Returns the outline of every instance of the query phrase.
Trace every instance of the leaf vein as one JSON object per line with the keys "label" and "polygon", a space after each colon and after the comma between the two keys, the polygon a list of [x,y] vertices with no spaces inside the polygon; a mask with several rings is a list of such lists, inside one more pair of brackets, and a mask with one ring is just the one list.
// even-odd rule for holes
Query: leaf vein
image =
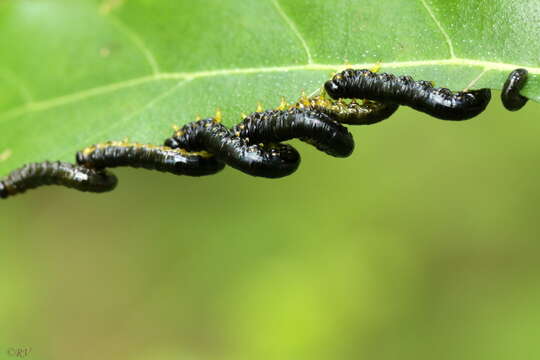
{"label": "leaf vein", "polygon": [[436,25],[439,29],[446,41],[449,49],[451,59],[453,59],[457,58],[454,51],[453,43],[450,37],[440,22],[435,15],[433,11],[429,5],[427,4],[426,0],[421,0],[421,2],[425,8]]}
{"label": "leaf vein", "polygon": [[124,124],[129,120],[147,110],[151,108],[157,103],[171,94],[175,91],[193,80],[190,79],[180,81],[176,84],[154,97],[138,109],[123,117],[119,120],[113,123],[104,130],[92,136],[97,139],[102,136],[106,135],[110,131]]}
{"label": "leaf vein", "polygon": [[489,70],[485,68],[479,73],[480,74],[476,77],[468,84],[464,90],[464,91],[468,91],[470,89],[482,78],[485,73],[489,71]]}
{"label": "leaf vein", "polygon": [[346,68],[372,68],[378,64],[383,68],[401,68],[425,66],[461,66],[480,67],[487,71],[493,70],[504,71],[511,71],[519,67],[527,68],[530,74],[540,75],[540,67],[529,67],[525,65],[492,62],[479,60],[455,58],[453,59],[425,60],[379,63],[366,63],[345,65],[341,64],[311,64],[275,67],[245,68],[222,69],[193,72],[164,73],[136,78],[124,81],[101,86],[62,96],[32,103],[9,110],[0,115],[0,122],[29,113],[40,111],[84,100],[88,98],[155,81],[166,80],[194,80],[202,78],[267,73],[283,73],[297,71],[339,71]]}
{"label": "leaf vein", "polygon": [[[172,94],[172,93],[188,83],[192,81],[191,79],[180,81],[166,90],[157,95],[144,104],[144,105],[123,117],[119,120],[111,123],[111,125],[107,127],[96,133],[93,133],[91,139],[90,137],[89,142],[97,143],[111,131],[123,125],[131,119],[145,111],[152,108],[157,103]],[[73,151],[62,151],[55,154],[50,155],[51,158],[63,158]]]}
{"label": "leaf vein", "polygon": [[301,43],[306,53],[307,57],[307,63],[312,65],[313,61],[311,52],[309,47],[305,39],[298,29],[296,25],[292,19],[287,15],[277,0],[271,0],[276,10],[290,28],[291,30]]}
{"label": "leaf vein", "polygon": [[144,56],[149,65],[152,70],[153,74],[160,74],[160,68],[154,55],[146,45],[140,36],[126,24],[118,18],[111,14],[106,15],[106,16],[114,26],[122,32],[128,37]]}
{"label": "leaf vein", "polygon": [[23,101],[27,104],[33,102],[33,97],[29,89],[17,75],[10,69],[5,68],[0,70],[0,76],[4,78],[14,86],[16,87]]}

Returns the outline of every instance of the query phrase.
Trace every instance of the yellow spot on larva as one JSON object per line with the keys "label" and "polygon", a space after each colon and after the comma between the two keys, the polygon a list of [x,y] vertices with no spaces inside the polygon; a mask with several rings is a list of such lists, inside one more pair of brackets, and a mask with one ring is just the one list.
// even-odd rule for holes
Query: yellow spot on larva
{"label": "yellow spot on larva", "polygon": [[256,112],[263,112],[264,110],[263,106],[260,102],[258,103],[257,104]]}
{"label": "yellow spot on larva", "polygon": [[174,124],[173,123],[172,128],[175,132],[177,132],[181,129],[180,128],[178,125]]}
{"label": "yellow spot on larva", "polygon": [[148,149],[152,149],[168,151],[183,155],[187,155],[200,156],[205,158],[209,158],[213,156],[213,155],[205,151],[191,152],[181,148],[177,149],[172,149],[168,147],[164,146],[160,146],[148,144],[135,143],[131,143],[123,141],[109,141],[107,142],[93,145],[82,150],[83,154],[87,156],[91,154],[97,150],[113,147],[133,148],[138,149],[143,148]]}
{"label": "yellow spot on larva", "polygon": [[195,120],[196,121],[200,121],[202,119],[200,115],[196,115]]}
{"label": "yellow spot on larva", "polygon": [[381,62],[377,62],[370,70],[370,71],[375,73],[380,71],[380,70],[382,66]]}
{"label": "yellow spot on larva", "polygon": [[285,97],[282,96],[280,101],[280,105],[277,108],[277,110],[283,110],[287,109],[289,105],[286,100]]}
{"label": "yellow spot on larva", "polygon": [[222,113],[220,109],[218,109],[220,108],[216,109],[215,116],[214,118],[215,122],[220,123],[222,120]]}
{"label": "yellow spot on larva", "polygon": [[241,115],[241,119],[244,119],[248,116],[244,113],[241,113],[240,117]]}
{"label": "yellow spot on larva", "polygon": [[306,106],[310,106],[310,100],[307,96],[305,92],[306,91],[302,91],[301,96],[298,101],[299,105]]}

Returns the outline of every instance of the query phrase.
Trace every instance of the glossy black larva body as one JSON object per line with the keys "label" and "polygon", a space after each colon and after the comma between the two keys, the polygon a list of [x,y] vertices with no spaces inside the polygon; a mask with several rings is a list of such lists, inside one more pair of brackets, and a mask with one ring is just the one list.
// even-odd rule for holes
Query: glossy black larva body
{"label": "glossy black larva body", "polygon": [[272,178],[277,178],[289,175],[298,169],[300,161],[300,156],[296,149],[286,144],[274,144],[270,142],[263,144],[251,144],[247,139],[237,136],[226,127],[212,118],[208,118],[190,123],[181,128],[170,138],[165,141],[165,146],[173,148],[183,148],[189,151],[207,151],[228,165],[253,176]]}
{"label": "glossy black larva body", "polygon": [[313,145],[320,150],[332,156],[339,157],[346,157],[350,155],[354,149],[354,140],[350,132],[343,126],[339,123],[333,120],[326,114],[321,111],[309,108],[302,109],[296,108],[292,108],[287,110],[271,110],[260,112],[255,112],[244,118],[244,120],[232,128],[233,133],[240,137],[249,139],[250,143],[279,142],[289,140],[294,138],[298,138]]}
{"label": "glossy black larva body", "polygon": [[355,101],[346,102],[341,99],[335,100],[321,95],[308,98],[304,96],[295,104],[291,107],[302,109],[310,109],[322,112],[328,116],[333,120],[343,124],[356,125],[369,125],[377,123],[388,118],[395,113],[399,106],[398,104],[378,102],[368,100],[364,100],[361,104]]}
{"label": "glossy black larva body", "polygon": [[182,149],[172,149],[168,147],[125,142],[107,142],[89,147],[78,152],[76,156],[77,163],[84,166],[97,169],[124,166],[154,170],[171,173],[177,175],[200,176],[213,174],[218,172],[224,168],[224,163],[220,161],[215,157],[210,154],[203,152],[189,152]]}
{"label": "glossy black larva body", "polygon": [[445,88],[434,88],[432,83],[428,81],[415,81],[409,76],[398,77],[394,75],[385,73],[375,73],[365,69],[356,70],[349,69],[335,75],[332,79],[325,83],[325,90],[334,99],[343,98],[366,99],[409,106],[415,109],[444,120],[465,120],[476,116],[485,110],[491,98],[491,92],[488,88],[455,93]]}
{"label": "glossy black larva body", "polygon": [[0,180],[0,198],[4,198],[25,192],[27,190],[47,185],[59,185],[87,192],[94,192],[99,193],[113,190],[117,184],[117,178],[111,173],[104,170],[96,170],[64,162],[49,162],[45,162],[28,164],[12,172],[7,176]]}
{"label": "glossy black larva body", "polygon": [[503,86],[501,94],[501,98],[502,102],[506,109],[512,111],[516,111],[522,108],[526,103],[529,99],[519,94],[521,90],[527,82],[528,76],[528,70],[520,68],[511,72],[507,78]]}
{"label": "glossy black larva body", "polygon": [[[113,190],[117,183],[116,177],[104,169],[123,166],[156,170],[179,175],[201,176],[217,173],[227,165],[254,176],[277,178],[289,175],[299,167],[300,155],[293,147],[280,142],[296,138],[309,143],[330,155],[338,157],[348,157],[354,149],[354,138],[342,124],[367,125],[379,122],[391,116],[402,104],[439,118],[447,120],[464,120],[480,114],[487,106],[491,97],[490,89],[484,89],[453,93],[447,88],[434,88],[432,83],[427,81],[415,81],[409,76],[398,77],[391,74],[349,69],[336,75],[324,85],[326,94],[310,97],[302,96],[295,104],[289,105],[284,100],[276,110],[258,111],[244,117],[242,121],[230,130],[214,118],[195,121],[185,125],[165,141],[165,146],[158,146],[124,142],[109,142],[88,147],[76,154],[77,165],[61,162],[29,163],[0,180],[0,198],[6,198],[40,186],[49,185],[60,185],[82,191],[104,192]],[[501,97],[505,107],[513,112],[524,106],[528,99],[519,93],[526,83],[528,74],[527,69],[516,69],[510,73],[504,85]]]}

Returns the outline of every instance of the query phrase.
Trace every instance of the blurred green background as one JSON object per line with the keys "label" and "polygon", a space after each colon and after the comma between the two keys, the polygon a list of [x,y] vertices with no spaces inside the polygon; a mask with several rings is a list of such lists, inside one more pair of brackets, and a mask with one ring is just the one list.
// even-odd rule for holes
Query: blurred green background
{"label": "blurred green background", "polygon": [[297,141],[304,160],[298,172],[281,180],[255,179],[228,168],[219,175],[203,178],[178,177],[144,170],[118,169],[119,188],[108,195],[85,194],[56,187],[44,188],[0,203],[0,284],[0,359],[9,359],[7,348],[30,347],[32,359],[158,359],[237,360],[270,359],[531,359],[540,356],[539,212],[540,208],[539,169],[540,104],[531,103],[515,114],[503,110],[496,92],[490,108],[478,118],[459,123],[440,121],[402,107],[393,118],[374,126],[352,128],[358,148],[348,159],[333,159]]}

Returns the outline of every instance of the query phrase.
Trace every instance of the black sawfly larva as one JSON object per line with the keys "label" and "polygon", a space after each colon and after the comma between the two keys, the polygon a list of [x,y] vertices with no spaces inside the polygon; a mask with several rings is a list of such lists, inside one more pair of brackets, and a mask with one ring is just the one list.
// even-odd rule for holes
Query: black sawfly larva
{"label": "black sawfly larva", "polygon": [[64,162],[47,162],[27,164],[20,168],[12,172],[0,181],[0,198],[5,198],[25,192],[27,190],[47,185],[59,185],[76,189],[80,191],[101,193],[113,190],[117,184],[117,179],[115,175],[104,170],[96,170]]}
{"label": "black sawfly larva", "polygon": [[491,92],[488,88],[454,93],[447,88],[434,88],[432,83],[428,81],[414,81],[410,76],[397,76],[385,73],[375,73],[366,69],[355,70],[349,69],[335,75],[332,79],[325,83],[325,90],[334,99],[343,98],[366,99],[409,106],[415,109],[444,120],[465,120],[478,115],[486,108],[491,98]]}
{"label": "black sawfly larva", "polygon": [[261,112],[254,112],[244,118],[244,120],[232,128],[233,133],[240,137],[249,139],[250,143],[279,142],[289,140],[294,138],[298,138],[335,157],[346,157],[350,155],[354,148],[354,140],[351,134],[346,128],[336,121],[332,120],[328,115],[319,110],[308,108],[291,108],[287,110],[269,110]]}
{"label": "black sawfly larva", "polygon": [[76,158],[77,163],[84,166],[97,169],[124,166],[154,170],[171,173],[177,175],[201,176],[213,174],[218,172],[224,168],[224,164],[215,157],[206,152],[191,152],[181,149],[173,149],[168,147],[134,143],[123,141],[112,141],[88,147],[77,153]]}
{"label": "black sawfly larva", "polygon": [[520,68],[511,72],[508,76],[503,86],[501,94],[501,99],[503,104],[505,108],[511,111],[516,111],[520,109],[525,105],[529,98],[520,95],[520,92],[526,83],[528,78],[528,70]]}
{"label": "black sawfly larva", "polygon": [[189,123],[181,128],[170,138],[165,141],[165,145],[174,148],[183,148],[189,151],[207,151],[223,162],[232,167],[251,175],[270,178],[279,178],[293,173],[298,168],[300,161],[300,155],[294,147],[284,144],[275,144],[270,141],[263,144],[250,144],[248,140],[236,135],[229,129],[213,118],[210,118]]}

